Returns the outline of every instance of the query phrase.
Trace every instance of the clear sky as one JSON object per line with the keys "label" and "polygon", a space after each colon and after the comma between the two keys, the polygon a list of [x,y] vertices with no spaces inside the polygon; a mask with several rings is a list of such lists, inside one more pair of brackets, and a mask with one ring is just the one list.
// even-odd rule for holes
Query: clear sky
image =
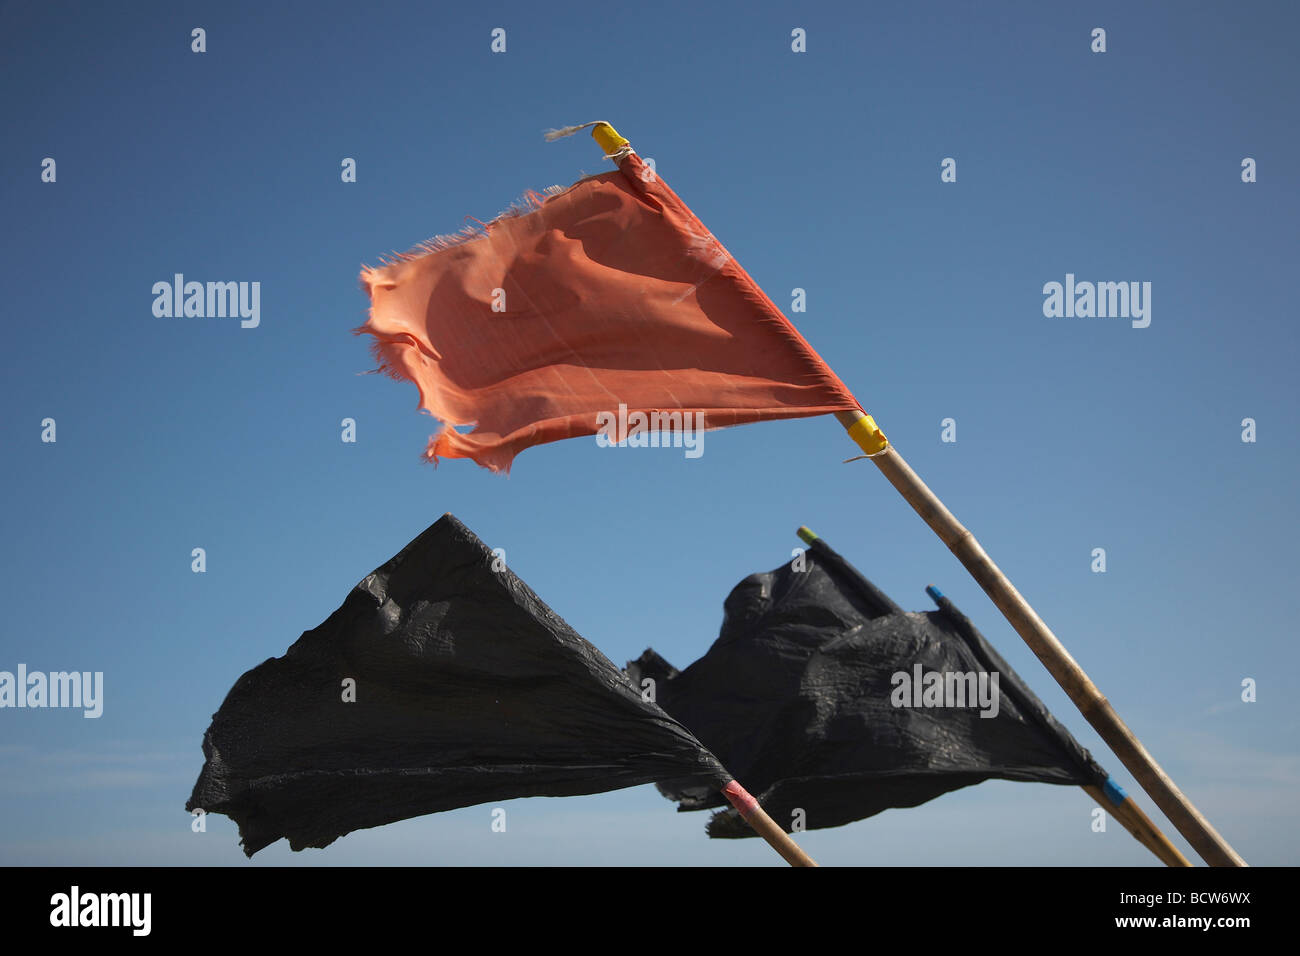
{"label": "clear sky", "polygon": [[[455,513],[582,634],[620,665],[650,645],[682,668],[716,637],[724,596],[743,576],[787,562],[807,523],[908,610],[928,609],[931,581],[952,597],[1072,732],[1192,855],[957,561],[868,462],[842,463],[857,452],[830,417],[709,432],[702,457],[574,440],[525,450],[507,479],[460,460],[430,467],[418,458],[437,423],[417,412],[415,387],[369,374],[360,266],[499,211],[522,193],[611,168],[587,135],[545,144],[543,129],[605,118],[630,139],[780,306],[803,288],[808,310],[791,316],[917,470],[1015,582],[1186,794],[1250,863],[1300,863],[1297,620],[1296,276],[1300,91],[1294,46],[1300,20],[1294,3],[753,3],[719,4],[137,3],[122,5],[0,3],[0,248],[5,291],[0,474],[0,669],[103,671],[104,713],[0,709],[0,863],[283,864],[780,864],[759,841],[708,841],[704,814],[679,814],[649,786],[590,797],[511,801],[503,834],[484,805],[352,834],[325,850],[292,854],[283,842],[246,863],[226,817],[193,834],[184,805],[202,763],[201,735],[234,679],[325,619],[357,581],[446,511]],[[1154,864],[1117,824],[1093,833],[1090,798],[1076,788],[991,782],[799,841],[822,864]],[[260,282],[260,320],[155,317],[153,286],[179,272],[191,280]],[[1150,282],[1150,322],[1045,316],[1045,283],[1076,280]],[[343,159],[356,159],[357,182],[341,182]],[[206,30],[206,53],[191,52],[193,28]],[[191,571],[192,549],[206,549],[206,572]],[[341,441],[343,418],[356,420],[356,443]],[[941,182],[943,159],[955,159],[956,182]]]}

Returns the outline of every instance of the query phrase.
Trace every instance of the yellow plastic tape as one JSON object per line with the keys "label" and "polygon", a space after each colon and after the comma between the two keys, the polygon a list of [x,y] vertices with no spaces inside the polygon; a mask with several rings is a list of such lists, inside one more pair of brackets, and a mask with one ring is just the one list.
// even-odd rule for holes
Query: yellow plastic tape
{"label": "yellow plastic tape", "polygon": [[608,123],[599,123],[592,128],[592,137],[607,155],[611,155],[630,143],[624,138]]}
{"label": "yellow plastic tape", "polygon": [[847,430],[848,434],[867,455],[876,455],[888,447],[888,441],[885,435],[878,427],[870,415],[864,415],[853,423]]}

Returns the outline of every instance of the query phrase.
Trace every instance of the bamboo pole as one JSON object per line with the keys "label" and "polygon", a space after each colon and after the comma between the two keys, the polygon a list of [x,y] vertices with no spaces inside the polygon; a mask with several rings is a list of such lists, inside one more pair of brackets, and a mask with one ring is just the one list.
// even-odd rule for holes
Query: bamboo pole
{"label": "bamboo pole", "polygon": [[[1140,832],[1149,833],[1152,842],[1148,844],[1168,866],[1189,867],[1194,865],[1184,856],[1135,802],[1132,797],[1126,794],[1124,802],[1120,806],[1121,811],[1131,819],[1132,827],[1121,816],[1121,822],[1136,835]],[[1245,866],[1244,859],[1240,865]]]}
{"label": "bamboo pole", "polygon": [[1105,788],[1095,785],[1082,785],[1083,789],[1098,802],[1099,806],[1105,810],[1141,843],[1149,849],[1165,864],[1172,867],[1188,867],[1192,865],[1123,790],[1113,783],[1113,779],[1108,779]]}
{"label": "bamboo pole", "polygon": [[762,808],[757,799],[750,795],[737,781],[733,780],[726,785],[722,792],[747,823],[783,857],[791,866],[802,867],[814,867],[818,866]]}
{"label": "bamboo pole", "polygon": [[962,526],[880,432],[871,417],[860,411],[835,413],[838,420],[889,481],[957,557],[1128,770],[1201,857],[1210,865],[1246,866],[1245,861],[1209,823],[1154,760],[1046,624],[987,555],[969,530]]}

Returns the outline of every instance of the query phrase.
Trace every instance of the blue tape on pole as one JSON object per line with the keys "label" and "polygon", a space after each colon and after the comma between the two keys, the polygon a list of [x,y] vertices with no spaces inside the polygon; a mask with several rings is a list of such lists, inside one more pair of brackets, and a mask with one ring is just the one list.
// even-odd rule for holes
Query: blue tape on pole
{"label": "blue tape on pole", "polygon": [[1103,787],[1103,792],[1112,803],[1117,806],[1123,804],[1127,798],[1127,795],[1123,788],[1112,778],[1108,778]]}
{"label": "blue tape on pole", "polygon": [[933,585],[928,585],[926,588],[926,592],[936,603],[944,596],[938,588]]}

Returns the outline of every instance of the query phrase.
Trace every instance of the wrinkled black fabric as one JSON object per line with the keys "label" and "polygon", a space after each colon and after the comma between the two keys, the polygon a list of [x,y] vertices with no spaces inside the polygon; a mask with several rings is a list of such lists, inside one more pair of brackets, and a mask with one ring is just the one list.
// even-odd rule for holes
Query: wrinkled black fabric
{"label": "wrinkled black fabric", "polygon": [[[294,850],[325,846],[353,830],[479,803],[528,796],[561,796],[602,792],[683,775],[705,790],[723,787],[730,776],[687,730],[631,687],[625,675],[538,598],[510,569],[492,570],[494,555],[473,533],[449,513],[358,584],[325,623],[301,636],[282,657],[269,660],[240,677],[215,715],[202,743],[206,761],[186,808],[225,813],[237,822],[248,856],[285,836]],[[356,702],[343,702],[342,681],[356,680]]]}
{"label": "wrinkled black fabric", "polygon": [[[838,826],[893,808],[916,806],[942,794],[992,778],[1064,784],[1103,784],[1107,774],[1053,717],[964,615],[944,596],[937,612],[905,613],[819,538],[807,550],[805,571],[788,565],[744,579],[727,597],[721,635],[705,655],[680,673],[651,649],[627,667],[634,684],[653,678],[657,703],[689,729],[746,785],[776,822],[790,831],[801,808],[805,830]],[[895,672],[913,673],[918,662],[926,672],[997,672],[1000,698],[996,717],[981,717],[979,707],[894,707],[891,702]],[[690,780],[661,781],[658,788],[684,811],[725,805],[722,797]],[[729,807],[709,820],[710,837],[741,837],[754,833]]]}

